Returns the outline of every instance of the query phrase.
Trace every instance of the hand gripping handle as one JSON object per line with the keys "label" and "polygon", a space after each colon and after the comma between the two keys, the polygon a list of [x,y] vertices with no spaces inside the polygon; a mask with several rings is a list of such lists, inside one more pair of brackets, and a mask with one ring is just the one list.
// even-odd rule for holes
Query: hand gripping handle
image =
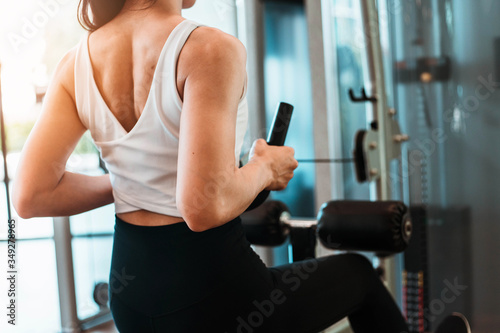
{"label": "hand gripping handle", "polygon": [[[293,111],[293,106],[287,103],[281,102],[278,106],[267,140],[268,145],[277,146],[283,146],[284,144],[289,127]],[[254,209],[261,205],[268,197],[271,192],[267,190],[261,191],[252,203],[246,210],[247,211]]]}

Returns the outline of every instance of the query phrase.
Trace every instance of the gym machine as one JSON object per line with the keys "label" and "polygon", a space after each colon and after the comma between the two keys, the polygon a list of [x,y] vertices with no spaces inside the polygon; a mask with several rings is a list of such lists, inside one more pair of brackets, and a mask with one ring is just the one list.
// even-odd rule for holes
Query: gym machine
{"label": "gym machine", "polygon": [[374,252],[379,257],[384,258],[396,253],[404,251],[408,246],[412,231],[412,226],[406,207],[403,203],[395,201],[376,202],[362,201],[331,201],[323,204],[316,219],[296,219],[292,218],[286,205],[279,201],[266,201],[256,209],[245,213],[241,216],[247,239],[254,245],[267,246],[280,246],[289,238],[293,249],[293,261],[297,261],[315,257],[316,240],[319,239],[322,245],[329,249],[336,250],[348,250]]}
{"label": "gym machine", "polygon": [[[406,206],[402,202],[392,201],[333,201],[325,203],[321,208],[316,220],[296,220],[292,219],[288,209],[284,203],[277,201],[266,201],[270,191],[262,191],[241,217],[247,238],[253,245],[272,246],[282,245],[290,234],[293,252],[293,261],[297,261],[315,257],[316,239],[316,234],[326,248],[337,250],[352,250],[376,252],[377,256],[383,258],[396,253],[402,252],[408,246],[412,230],[412,225],[408,215]],[[293,111],[293,106],[282,102],[278,106],[269,134],[267,141],[269,145],[282,146],[285,141]],[[369,175],[364,174],[361,180],[359,169],[367,170],[368,160],[366,151],[376,149],[377,143],[380,139],[375,129],[367,135],[373,141],[365,148],[365,131],[360,131],[357,140],[362,143],[356,146],[354,154],[355,158],[358,180],[362,181],[377,176],[373,168]],[[391,129],[399,133],[399,127],[395,121]],[[382,276],[386,275],[381,265],[379,272]]]}
{"label": "gym machine", "polygon": [[[364,50],[366,54],[368,73],[365,79],[366,84],[364,93],[359,96],[352,92],[352,102],[364,103],[372,121],[368,128],[360,131],[356,136],[354,156],[358,180],[370,183],[373,203],[382,205],[396,199],[390,177],[390,169],[392,161],[400,156],[402,143],[410,138],[401,133],[396,118],[396,111],[388,107],[385,87],[381,45],[380,44],[378,11],[374,0],[360,1],[364,26],[363,29],[366,43]],[[333,113],[335,108],[330,102],[330,95],[335,93],[324,84],[328,81],[324,74],[328,72],[329,61],[325,58],[328,54],[328,46],[324,45],[328,30],[322,25],[329,11],[327,1],[306,0],[305,3],[310,41],[310,54],[314,89],[313,104],[315,131],[315,156],[332,156],[330,145],[338,145],[339,137],[326,143],[324,138],[330,138],[338,133],[339,128],[334,129],[335,125],[327,115],[326,109]],[[286,217],[286,209],[281,208],[282,212],[278,211],[271,220],[275,221],[274,228],[269,223],[256,220],[246,215],[260,215],[257,211],[249,211],[241,216],[251,242],[259,242],[264,246],[266,241],[283,242],[289,237],[292,244],[293,261],[312,256],[316,237],[320,232],[319,218],[315,220],[299,220]],[[384,254],[379,267],[388,288],[397,299],[401,299],[401,287],[400,262]],[[335,199],[342,199],[342,192],[331,188],[333,177],[342,177],[337,168],[326,169],[318,166],[316,170],[322,170],[325,182],[317,184],[315,191],[316,197],[320,203]],[[332,231],[326,241],[327,247],[339,250],[348,245],[346,240],[339,240],[342,233]],[[264,237],[271,237],[267,240],[252,237],[252,230]],[[358,213],[362,213],[360,208],[364,203],[354,202],[352,207],[359,209]],[[275,231],[271,236],[261,229],[267,228]],[[381,217],[366,216],[368,223]],[[400,222],[402,226],[410,219],[401,219]],[[411,221],[406,230],[411,234]],[[266,216],[264,206],[260,216]],[[342,202],[333,201],[341,208]],[[324,210],[318,207],[319,216]],[[348,234],[354,238],[359,237],[354,234]],[[367,225],[361,225],[361,229],[367,228]],[[282,227],[275,229],[280,222]],[[337,217],[348,218],[341,214]]]}

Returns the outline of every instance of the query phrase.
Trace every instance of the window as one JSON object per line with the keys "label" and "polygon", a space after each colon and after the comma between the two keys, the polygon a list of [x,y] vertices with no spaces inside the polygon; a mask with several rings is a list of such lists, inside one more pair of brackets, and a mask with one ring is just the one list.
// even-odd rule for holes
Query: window
{"label": "window", "polygon": [[[50,77],[63,54],[77,43],[83,32],[75,19],[77,3],[65,1],[41,1],[29,0],[18,2],[0,0],[0,61],[2,65],[2,89],[4,113],[7,133],[9,176],[13,177],[24,143],[40,112],[41,102]],[[17,302],[19,309],[16,332],[56,332],[60,327],[59,302],[58,293],[52,219],[48,218],[37,218],[26,221],[19,218],[14,211],[14,217],[18,223],[16,231],[19,239],[18,252],[19,273]],[[0,219],[7,222],[7,210],[5,192],[2,187],[0,195]],[[5,241],[7,234],[6,223],[0,223],[0,239]],[[0,332],[10,330],[3,319],[0,323]],[[0,245],[1,253],[6,253],[6,242],[1,241]],[[6,273],[5,260],[0,260],[0,270]],[[0,283],[1,290],[6,290],[6,282],[3,278]],[[0,176],[3,179],[3,169]]]}

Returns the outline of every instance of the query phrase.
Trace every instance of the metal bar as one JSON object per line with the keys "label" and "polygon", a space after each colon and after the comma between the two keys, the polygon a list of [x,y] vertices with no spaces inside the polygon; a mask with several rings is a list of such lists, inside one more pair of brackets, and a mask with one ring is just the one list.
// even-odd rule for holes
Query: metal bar
{"label": "metal bar", "polygon": [[388,113],[387,98],[385,88],[385,83],[384,70],[382,56],[382,50],[379,36],[380,36],[378,13],[375,0],[360,0],[362,18],[365,37],[365,49],[367,58],[368,80],[368,89],[371,90],[370,95],[376,97],[377,100],[371,102],[373,106],[373,120],[378,122],[378,130],[381,135],[382,142],[379,143],[378,149],[380,158],[380,177],[376,182],[377,196],[376,200],[389,200],[391,197],[391,191],[389,175],[390,161],[388,158],[387,143],[392,140],[387,127],[389,123],[390,117]]}
{"label": "metal bar", "polygon": [[238,36],[246,46],[248,52],[247,57],[247,68],[248,78],[247,97],[250,117],[249,118],[249,129],[252,139],[256,139],[265,136],[267,129],[266,125],[265,110],[264,63],[265,50],[264,49],[264,4],[260,1],[252,1],[244,1],[244,15],[241,15],[242,6],[238,5],[237,8],[239,18],[244,17],[244,31],[240,31],[241,27],[239,26]]}
{"label": "metal bar", "polygon": [[102,238],[113,237],[114,235],[114,233],[97,233],[93,234],[87,234],[75,235],[71,235],[72,239],[85,238]]}
{"label": "metal bar", "polygon": [[69,217],[56,217],[53,220],[57,271],[59,294],[62,332],[69,333],[76,333],[80,332],[80,322],[77,313],[77,309],[75,287],[74,270],[71,240],[70,221]]}
{"label": "metal bar", "polygon": [[[326,90],[326,100],[328,120],[327,124],[328,128],[328,139],[330,143],[330,156],[339,160],[346,160],[343,155],[342,142],[340,92],[338,88],[340,86],[339,79],[337,56],[337,46],[334,23],[332,19],[332,4],[331,0],[321,0],[321,14],[324,63],[324,67]],[[343,165],[334,165],[330,167],[332,184],[330,200],[344,199],[344,178]],[[307,5],[319,6],[315,2],[308,1]]]}
{"label": "metal bar", "polygon": [[56,260],[58,281],[62,332],[67,333],[78,333],[95,327],[112,320],[112,317],[109,309],[103,309],[96,315],[81,320],[78,318],[77,309],[74,272],[73,254],[72,247],[72,239],[91,238],[105,238],[112,237],[113,233],[88,234],[72,236],[70,229],[70,217],[59,217],[53,219],[54,227],[54,240],[56,252]]}
{"label": "metal bar", "polygon": [[[105,238],[112,237],[115,235],[112,233],[98,233],[94,234],[73,235],[72,234],[72,239],[85,238]],[[50,240],[54,240],[54,237],[36,237],[32,238],[16,238],[16,242],[23,241],[31,241]],[[6,242],[9,240],[4,239],[0,239],[0,242]]]}
{"label": "metal bar", "polygon": [[[53,240],[53,237],[39,237],[37,238],[30,238],[22,239],[16,238],[16,242],[34,241],[49,240]],[[0,243],[4,242],[8,242],[8,240],[4,239],[0,239]]]}
{"label": "metal bar", "polygon": [[[326,81],[325,55],[324,50],[323,30],[322,7],[321,1],[313,0],[305,0],[305,8],[308,28],[309,54],[311,75],[313,106],[314,146],[315,156],[332,156],[331,144],[332,140],[328,139],[331,135],[328,124],[332,122],[328,118],[328,105]],[[324,202],[332,199],[332,166],[328,164],[324,165],[320,164],[316,164],[316,175],[315,194],[316,210],[318,210]]]}
{"label": "metal bar", "polygon": [[285,219],[284,222],[288,225],[293,228],[308,228],[315,227],[317,224],[317,220],[315,219],[300,219],[294,218],[292,219]]}
{"label": "metal bar", "polygon": [[7,206],[8,220],[12,220],[12,215],[10,198],[9,181],[8,169],[7,160],[7,154],[6,133],[4,120],[3,105],[2,95],[1,74],[1,69],[2,67],[0,63],[0,133],[2,154],[3,158],[4,180],[6,195],[6,202]]}
{"label": "metal bar", "polygon": [[[440,10],[445,6],[442,2],[437,0],[432,0],[432,11],[434,14],[432,17],[433,30],[432,35],[440,37],[434,37],[432,55],[438,58],[443,56],[442,37],[442,26],[441,19],[447,15]],[[439,195],[440,205],[445,208],[448,204],[448,201],[446,192],[447,168],[446,151],[444,146],[444,142],[437,142],[438,166],[438,175],[440,180],[439,184]],[[441,82],[436,84],[436,96],[446,96],[446,87]],[[446,122],[443,118],[444,112],[436,112],[437,120],[437,128],[443,129],[442,126]],[[435,106],[436,110],[446,110],[445,102],[443,98],[435,98],[436,104]]]}
{"label": "metal bar", "polygon": [[[390,166],[391,158],[388,151],[388,145],[392,142],[392,138],[388,129],[391,120],[387,103],[387,99],[384,72],[378,13],[376,4],[376,0],[360,0],[361,11],[366,44],[366,50],[369,84],[370,82],[371,95],[378,99],[371,102],[373,106],[373,120],[377,121],[380,135],[380,141],[378,144],[378,149],[380,160],[380,176],[376,182],[376,200],[390,200],[392,197],[392,190],[390,176]],[[385,269],[385,278],[388,288],[397,300],[400,292],[397,288],[399,277],[397,273],[395,257],[390,259],[381,260],[381,267]]]}

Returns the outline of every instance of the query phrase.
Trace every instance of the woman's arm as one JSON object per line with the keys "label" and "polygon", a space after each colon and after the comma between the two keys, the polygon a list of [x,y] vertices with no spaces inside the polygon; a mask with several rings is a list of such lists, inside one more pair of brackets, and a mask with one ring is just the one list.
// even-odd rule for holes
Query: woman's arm
{"label": "woman's arm", "polygon": [[69,216],[87,211],[113,202],[111,184],[107,175],[94,177],[76,174],[65,171],[66,162],[86,129],[81,122],[78,116],[74,100],[74,67],[75,55],[74,51],[70,51],[60,62],[45,97],[42,112],[23,149],[14,183],[13,202],[17,212],[21,217],[26,218],[48,216]]}
{"label": "woman's arm", "polygon": [[236,38],[210,28],[200,28],[194,31],[180,56],[178,68],[179,73],[187,73],[183,93],[183,107],[181,117],[178,168],[177,199],[178,208],[189,227],[195,231],[203,231],[223,224],[233,219],[245,211],[260,191],[266,188],[276,190],[285,188],[288,182],[293,176],[293,170],[298,166],[293,156],[293,149],[286,147],[270,147],[262,140],[257,141],[254,146],[252,159],[241,169],[237,167],[234,154],[236,121],[238,105],[243,89],[246,70],[246,56],[244,47]]}

